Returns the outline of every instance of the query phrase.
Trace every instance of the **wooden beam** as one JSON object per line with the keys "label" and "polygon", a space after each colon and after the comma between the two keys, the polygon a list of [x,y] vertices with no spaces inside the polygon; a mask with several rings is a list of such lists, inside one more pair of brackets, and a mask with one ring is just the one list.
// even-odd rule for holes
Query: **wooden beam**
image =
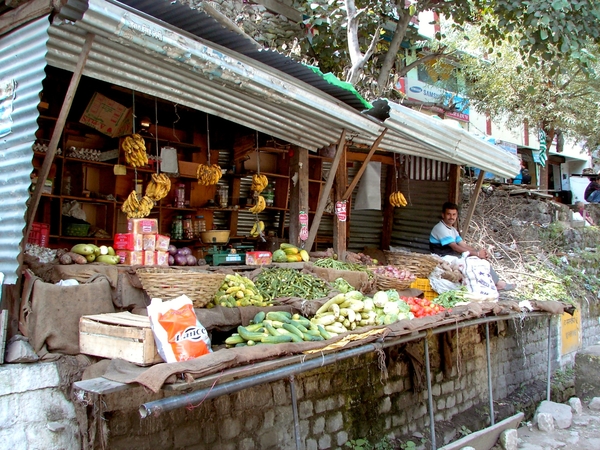
{"label": "wooden beam", "polygon": [[453,164],[450,167],[449,180],[450,184],[449,201],[458,204],[460,197],[460,191],[459,187],[460,183],[460,178],[461,166]]}
{"label": "wooden beam", "polygon": [[33,191],[27,211],[26,229],[23,244],[24,249],[28,238],[42,194],[42,189],[49,174],[62,133],[73,101],[86,63],[94,40],[95,34],[87,34],[86,39],[82,48],[77,65],[74,71],[53,132],[48,147],[42,166],[39,171],[38,176],[38,180]]}
{"label": "wooden beam", "polygon": [[[340,221],[336,215],[333,219],[333,245],[334,253],[337,254],[338,260],[342,261],[346,261],[347,244],[348,228],[349,220],[350,202],[347,201],[346,206],[347,210],[346,221]],[[335,181],[335,200],[344,200],[342,193],[344,193],[347,187],[348,179],[346,160],[346,153],[344,151],[338,166]]]}
{"label": "wooden beam", "polygon": [[387,131],[387,127],[383,131],[373,144],[362,165],[358,172],[355,176],[351,184],[346,191],[342,197],[342,200],[347,200],[351,196],[352,192],[360,180],[367,167],[368,164],[378,147],[381,142]]}
{"label": "wooden beam", "polygon": [[[347,151],[347,162],[362,162],[366,160],[367,154],[358,152]],[[376,162],[381,162],[389,165],[393,164],[393,160],[392,156],[388,156],[376,154],[371,157],[371,161]]]}
{"label": "wooden beam", "polygon": [[[301,243],[299,237],[301,226],[299,220],[299,214],[302,211],[308,214],[309,208],[309,158],[307,149],[299,147],[293,147],[294,153],[290,162],[290,177],[289,222],[289,242],[294,245],[299,246]],[[297,179],[295,185],[293,179]]]}
{"label": "wooden beam", "polygon": [[472,194],[470,202],[469,207],[465,221],[461,228],[464,230],[462,234],[466,237],[468,235],[469,225],[472,218],[483,182],[485,174],[485,171],[480,169],[479,176],[476,183],[474,192]]}
{"label": "wooden beam", "polygon": [[50,14],[54,9],[52,0],[34,0],[20,5],[14,9],[6,12],[0,16],[0,36],[2,36],[24,24],[43,16]]}
{"label": "wooden beam", "polygon": [[311,225],[308,238],[305,244],[305,248],[308,252],[312,249],[320,223],[333,183],[342,154],[345,152],[346,142],[346,130],[344,129],[341,134],[336,153],[333,160],[325,185],[322,190],[318,205]]}

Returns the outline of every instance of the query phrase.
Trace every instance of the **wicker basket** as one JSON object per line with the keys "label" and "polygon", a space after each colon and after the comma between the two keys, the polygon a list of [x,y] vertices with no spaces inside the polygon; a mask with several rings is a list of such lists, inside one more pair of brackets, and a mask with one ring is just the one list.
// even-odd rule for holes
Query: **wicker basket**
{"label": "wicker basket", "polygon": [[142,284],[143,288],[151,298],[159,298],[166,300],[175,298],[184,294],[192,300],[194,307],[201,308],[205,306],[211,301],[225,279],[225,274],[201,272],[174,268],[142,267],[135,270]]}
{"label": "wicker basket", "polygon": [[399,280],[399,279],[378,274],[374,274],[375,280],[375,285],[378,290],[390,290],[388,289],[404,290],[409,288],[412,282],[411,280]]}
{"label": "wicker basket", "polygon": [[440,261],[439,259],[434,256],[408,252],[400,252],[384,251],[385,257],[386,255],[387,264],[398,266],[410,270],[417,278],[427,278]]}

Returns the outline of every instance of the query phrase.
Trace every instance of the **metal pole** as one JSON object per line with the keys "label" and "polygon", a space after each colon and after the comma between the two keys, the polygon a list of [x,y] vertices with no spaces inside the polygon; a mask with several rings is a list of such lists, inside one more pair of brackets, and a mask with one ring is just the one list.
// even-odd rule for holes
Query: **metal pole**
{"label": "metal pole", "polygon": [[426,377],[428,396],[428,405],[430,420],[430,430],[431,442],[432,450],[437,450],[435,432],[434,416],[431,380],[430,369],[429,351],[427,335],[424,340],[424,351],[426,370]]}
{"label": "metal pole", "polygon": [[490,424],[492,427],[495,423],[494,402],[493,396],[492,377],[490,347],[489,327],[489,323],[486,323],[486,350],[487,362],[488,384],[489,399],[490,415]]}
{"label": "metal pole", "polygon": [[290,375],[289,379],[291,395],[294,421],[294,426],[296,445],[296,450],[301,450],[302,448],[301,440],[300,435],[300,429],[298,412],[296,391],[295,388],[294,375]]}
{"label": "metal pole", "polygon": [[547,369],[547,400],[550,401],[551,399],[551,324],[552,316],[548,316],[548,346]]}

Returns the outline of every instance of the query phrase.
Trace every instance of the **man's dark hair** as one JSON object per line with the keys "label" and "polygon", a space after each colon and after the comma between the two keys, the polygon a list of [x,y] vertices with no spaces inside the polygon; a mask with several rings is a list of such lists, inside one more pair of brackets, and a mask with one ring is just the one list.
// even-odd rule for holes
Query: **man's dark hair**
{"label": "man's dark hair", "polygon": [[450,202],[445,202],[442,206],[442,211],[443,213],[447,211],[448,210],[458,210],[459,209],[457,204]]}

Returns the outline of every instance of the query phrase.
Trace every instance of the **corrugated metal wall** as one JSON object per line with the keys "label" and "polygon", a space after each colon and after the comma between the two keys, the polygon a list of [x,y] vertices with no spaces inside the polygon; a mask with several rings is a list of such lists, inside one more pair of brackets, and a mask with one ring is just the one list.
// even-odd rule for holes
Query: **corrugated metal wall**
{"label": "corrugated metal wall", "polygon": [[[415,252],[429,252],[428,241],[430,230],[440,219],[441,205],[447,200],[450,187],[449,178],[450,164],[419,157],[407,157],[401,156],[397,167],[399,174],[398,188],[404,193],[409,203],[405,208],[395,208],[391,245]],[[383,225],[383,211],[369,210],[352,210],[350,217],[350,224],[348,250],[356,252],[362,251],[365,246],[380,248]],[[390,166],[382,164],[381,185],[383,203],[386,183],[387,176],[394,176]],[[361,166],[356,162],[352,168],[348,168],[349,184]],[[356,188],[353,194],[353,205],[356,192]]]}
{"label": "corrugated metal wall", "polygon": [[25,222],[26,203],[29,198],[29,187],[31,182],[33,146],[37,129],[39,94],[42,89],[42,81],[45,77],[46,56],[46,43],[48,39],[49,22],[47,17],[43,17],[0,38],[0,82],[3,84],[14,81],[16,85],[16,92],[13,104],[12,121],[12,132],[0,139],[0,197],[2,201],[2,211],[0,215],[0,270],[5,276],[5,283],[14,284],[17,279],[18,260]]}

